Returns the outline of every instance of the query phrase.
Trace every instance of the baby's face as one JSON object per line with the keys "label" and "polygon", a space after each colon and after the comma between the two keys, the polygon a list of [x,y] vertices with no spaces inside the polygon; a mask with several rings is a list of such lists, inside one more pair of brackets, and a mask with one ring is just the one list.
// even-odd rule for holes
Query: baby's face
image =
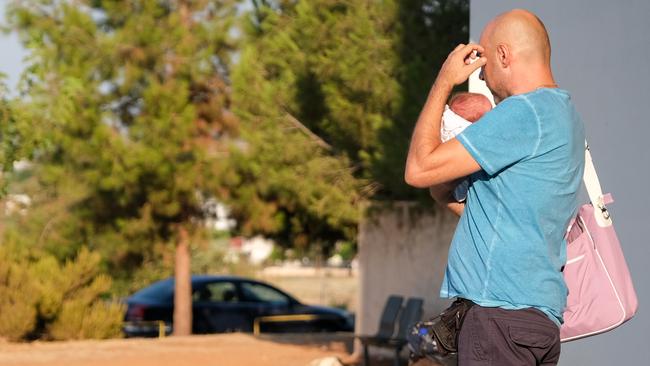
{"label": "baby's face", "polygon": [[488,98],[481,94],[475,93],[459,93],[453,97],[449,103],[449,108],[456,114],[470,122],[475,122],[481,118],[487,112],[493,108]]}

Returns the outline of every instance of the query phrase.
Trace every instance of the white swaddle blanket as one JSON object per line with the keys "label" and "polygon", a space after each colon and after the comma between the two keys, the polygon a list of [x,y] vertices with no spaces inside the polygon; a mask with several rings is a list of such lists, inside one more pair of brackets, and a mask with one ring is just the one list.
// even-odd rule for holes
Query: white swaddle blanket
{"label": "white swaddle blanket", "polygon": [[[472,123],[458,115],[450,109],[448,105],[445,105],[445,109],[442,118],[440,135],[443,143],[453,138],[466,128],[472,124]],[[462,202],[466,200],[468,188],[469,188],[469,179],[464,179],[454,188],[453,195],[458,202]]]}
{"label": "white swaddle blanket", "polygon": [[445,142],[453,138],[467,127],[471,125],[472,123],[458,115],[450,109],[448,105],[445,105],[445,109],[442,116],[441,130],[440,133],[442,142]]}

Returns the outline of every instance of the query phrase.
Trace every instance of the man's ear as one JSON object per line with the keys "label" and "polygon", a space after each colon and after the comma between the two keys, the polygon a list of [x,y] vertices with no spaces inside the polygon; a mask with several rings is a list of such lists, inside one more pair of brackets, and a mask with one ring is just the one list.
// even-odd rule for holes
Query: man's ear
{"label": "man's ear", "polygon": [[507,45],[502,44],[498,44],[496,48],[496,53],[497,59],[501,67],[506,68],[508,67],[511,61],[511,54],[509,49]]}

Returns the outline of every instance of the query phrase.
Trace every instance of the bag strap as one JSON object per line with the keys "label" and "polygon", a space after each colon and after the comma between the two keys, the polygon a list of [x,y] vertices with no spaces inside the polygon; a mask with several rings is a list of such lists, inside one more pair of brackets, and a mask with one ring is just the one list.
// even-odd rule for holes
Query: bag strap
{"label": "bag strap", "polygon": [[594,166],[589,147],[587,142],[585,139],[585,165],[583,179],[590,200],[594,208],[594,216],[599,226],[603,227],[607,227],[612,225],[611,217],[607,209],[606,205],[613,202],[611,194],[603,195],[602,190],[598,176]]}

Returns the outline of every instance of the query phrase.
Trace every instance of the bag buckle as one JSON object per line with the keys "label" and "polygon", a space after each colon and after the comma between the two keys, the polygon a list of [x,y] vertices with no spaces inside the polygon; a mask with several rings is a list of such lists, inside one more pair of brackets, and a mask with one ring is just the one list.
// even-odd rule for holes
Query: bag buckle
{"label": "bag buckle", "polygon": [[603,203],[603,198],[601,195],[599,198],[599,201],[596,206],[597,206],[598,209],[600,209],[601,213],[605,219],[606,220],[608,220],[610,218],[610,214],[604,202]]}

